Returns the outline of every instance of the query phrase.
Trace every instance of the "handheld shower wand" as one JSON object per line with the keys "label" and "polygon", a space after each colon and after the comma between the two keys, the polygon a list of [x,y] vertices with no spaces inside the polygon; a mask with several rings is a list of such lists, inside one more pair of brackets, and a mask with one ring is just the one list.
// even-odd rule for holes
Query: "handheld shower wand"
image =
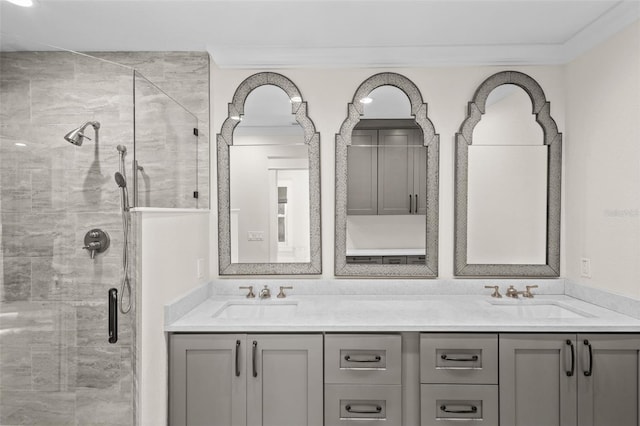
{"label": "handheld shower wand", "polygon": [[[121,312],[125,314],[129,312],[131,308],[131,289],[129,277],[128,256],[129,212],[130,208],[129,204],[127,184],[125,173],[124,155],[126,154],[126,147],[118,144],[117,149],[119,153],[119,171],[114,174],[115,181],[120,189],[121,203],[121,210],[123,226],[123,235],[124,239],[122,259],[122,278],[119,307]],[[128,304],[125,310],[123,301],[125,290],[126,289],[128,297]]]}

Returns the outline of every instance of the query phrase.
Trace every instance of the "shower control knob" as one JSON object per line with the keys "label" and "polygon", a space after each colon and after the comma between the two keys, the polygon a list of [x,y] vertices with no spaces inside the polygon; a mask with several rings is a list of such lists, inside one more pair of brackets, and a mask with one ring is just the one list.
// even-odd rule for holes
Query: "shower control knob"
{"label": "shower control knob", "polygon": [[110,239],[108,234],[104,231],[100,229],[93,229],[86,233],[84,240],[84,245],[83,249],[85,249],[89,251],[91,259],[95,258],[96,253],[101,253],[108,249],[110,243]]}

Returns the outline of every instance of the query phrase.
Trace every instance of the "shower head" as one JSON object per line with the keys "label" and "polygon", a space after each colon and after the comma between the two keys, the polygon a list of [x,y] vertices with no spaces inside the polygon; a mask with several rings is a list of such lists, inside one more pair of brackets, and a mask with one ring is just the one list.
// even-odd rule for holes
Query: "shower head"
{"label": "shower head", "polygon": [[97,140],[98,130],[100,127],[100,123],[96,121],[88,121],[81,126],[71,131],[64,136],[64,139],[73,144],[77,146],[81,146],[85,138],[92,140],[83,133],[86,127],[90,125],[94,128],[96,136],[96,142]]}
{"label": "shower head", "polygon": [[116,148],[118,152],[122,153],[126,153],[127,151],[127,150],[126,146],[118,144]]}
{"label": "shower head", "polygon": [[126,186],[127,186],[125,177],[119,172],[115,172],[114,176],[115,178],[116,184],[117,182],[118,187],[122,188],[126,188]]}

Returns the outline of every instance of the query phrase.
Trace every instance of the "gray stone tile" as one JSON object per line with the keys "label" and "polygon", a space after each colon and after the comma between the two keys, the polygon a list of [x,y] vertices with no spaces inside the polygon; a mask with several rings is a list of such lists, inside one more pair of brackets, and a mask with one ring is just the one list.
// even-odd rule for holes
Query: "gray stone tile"
{"label": "gray stone tile", "polygon": [[23,52],[4,52],[0,54],[0,78],[8,80],[42,80],[46,81],[57,80],[74,80],[74,72],[75,54],[68,52],[42,52],[30,52],[26,54]]}
{"label": "gray stone tile", "polygon": [[70,375],[69,377],[70,363],[68,356],[67,346],[62,345],[54,346],[41,346],[32,348],[31,353],[32,389],[36,391],[67,391],[74,390],[75,382],[75,376],[70,386]]}
{"label": "gray stone tile", "polygon": [[[208,77],[209,71],[209,55],[205,52],[166,52],[164,58],[164,66],[165,70],[164,75],[165,80],[196,80]],[[179,92],[185,97],[186,92]]]}
{"label": "gray stone tile", "polygon": [[31,293],[31,259],[22,257],[5,257],[3,268],[3,283],[1,291],[2,301],[24,301],[29,300]]}
{"label": "gray stone tile", "polygon": [[75,408],[76,398],[74,393],[68,392],[38,392],[16,391],[2,391],[0,394],[0,424],[7,425],[54,425],[58,426],[75,424]]}
{"label": "gray stone tile", "polygon": [[199,121],[208,122],[209,97],[208,93],[209,85],[209,80],[201,75],[194,75],[189,78],[172,80],[166,79],[159,84],[162,89],[198,118]]}
{"label": "gray stone tile", "polygon": [[75,343],[75,329],[76,325],[75,308],[69,304],[56,302],[3,302],[0,307],[3,314],[3,319],[0,323],[0,346],[28,347],[59,346],[69,346]]}
{"label": "gray stone tile", "polygon": [[28,122],[31,117],[30,91],[31,85],[29,81],[0,80],[0,121],[4,123]]}
{"label": "gray stone tile", "polygon": [[120,348],[113,345],[109,347],[77,347],[77,369],[76,384],[78,389],[110,389],[114,388],[119,389],[120,384],[120,380],[122,376]]}
{"label": "gray stone tile", "polygon": [[76,417],[78,425],[114,426],[129,425],[133,424],[133,416],[131,399],[123,396],[111,390],[96,390],[92,389],[88,390],[81,389],[76,392]]}
{"label": "gray stone tile", "polygon": [[0,353],[0,390],[31,390],[31,361],[29,346],[12,346],[3,344]]}
{"label": "gray stone tile", "polygon": [[[128,321],[132,314],[125,315],[118,312],[118,340],[117,344],[112,345],[108,343],[108,313],[107,294],[108,288],[105,286],[103,301],[78,306],[77,310],[78,326],[76,340],[79,347],[102,347],[119,348],[123,346],[130,345],[132,341],[131,328]],[[120,285],[114,285],[118,290],[118,297],[120,297]]]}
{"label": "gray stone tile", "polygon": [[75,258],[68,256],[57,255],[53,257],[42,257],[32,258],[32,273],[31,294],[32,300],[65,301],[71,301],[84,298],[86,296],[85,287],[79,287],[76,278],[76,263]]}
{"label": "gray stone tile", "polygon": [[153,79],[163,78],[164,74],[164,68],[165,64],[163,52],[90,52],[91,55],[118,63],[127,66],[134,68],[147,78]]}
{"label": "gray stone tile", "polygon": [[66,252],[70,249],[73,242],[73,230],[72,225],[66,217],[56,214],[29,214],[7,213],[3,215],[3,227],[2,242],[4,246],[5,256],[20,256],[27,257],[52,256]]}

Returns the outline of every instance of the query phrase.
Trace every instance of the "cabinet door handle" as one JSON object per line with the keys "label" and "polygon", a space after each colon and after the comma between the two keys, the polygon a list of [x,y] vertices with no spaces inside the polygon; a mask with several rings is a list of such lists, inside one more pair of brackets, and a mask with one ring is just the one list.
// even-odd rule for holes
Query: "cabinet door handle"
{"label": "cabinet door handle", "polygon": [[584,345],[588,347],[589,359],[589,366],[587,371],[584,371],[584,376],[588,377],[592,375],[593,363],[593,359],[592,346],[588,340],[583,340]]}
{"label": "cabinet door handle", "polygon": [[241,341],[239,340],[236,341],[235,364],[235,373],[236,377],[240,377],[239,357]]}
{"label": "cabinet door handle", "polygon": [[412,205],[413,207],[412,200],[412,196],[413,195],[409,194],[409,214],[413,213],[412,212]]}
{"label": "cabinet door handle", "polygon": [[567,371],[566,374],[569,377],[573,376],[575,371],[575,351],[574,346],[571,340],[567,338],[566,343],[566,344],[570,346],[571,352],[571,367],[570,371]]}
{"label": "cabinet door handle", "polygon": [[478,360],[478,355],[473,355],[470,357],[450,357],[446,354],[441,355],[441,360],[460,362],[473,362]]}
{"label": "cabinet door handle", "polygon": [[[357,408],[352,407],[354,406],[348,405],[345,406],[345,410],[350,413],[361,414],[377,414],[381,412],[383,408],[379,405],[370,405],[362,404],[357,406],[359,407]],[[373,409],[367,409],[367,407],[371,407]]]}
{"label": "cabinet door handle", "polygon": [[253,377],[257,377],[258,376],[257,369],[257,341],[253,341],[252,346],[252,361]]}
{"label": "cabinet door handle", "polygon": [[[440,406],[440,410],[447,413],[464,414],[469,414],[476,413],[477,411],[477,407],[473,405],[468,405],[469,408],[451,409],[446,406],[444,404]],[[460,406],[463,407],[465,406]]]}
{"label": "cabinet door handle", "polygon": [[417,214],[418,212],[418,194],[415,194],[414,199],[415,197],[415,202],[414,213]]}
{"label": "cabinet door handle", "polygon": [[369,354],[371,355],[362,355],[360,356],[367,357],[372,357],[370,358],[355,358],[350,355],[345,355],[344,357],[345,361],[351,362],[362,363],[373,363],[381,361],[381,356],[379,355],[373,355]]}

